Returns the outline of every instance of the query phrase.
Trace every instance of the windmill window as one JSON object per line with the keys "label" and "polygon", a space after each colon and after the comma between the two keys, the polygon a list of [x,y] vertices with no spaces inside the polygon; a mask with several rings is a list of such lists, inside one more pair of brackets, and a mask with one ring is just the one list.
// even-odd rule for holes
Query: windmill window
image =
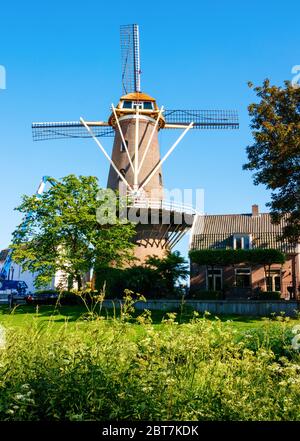
{"label": "windmill window", "polygon": [[124,178],[126,174],[126,171],[123,167],[121,170],[120,168],[120,173],[121,173]]}
{"label": "windmill window", "polygon": [[127,109],[131,109],[132,107],[132,101],[124,101],[123,104],[123,108]]}
{"label": "windmill window", "polygon": [[159,185],[163,186],[161,185],[163,185],[162,180],[162,175],[163,174],[159,173]]}
{"label": "windmill window", "polygon": [[133,108],[136,109],[143,109],[143,103],[141,102],[133,102]]}
{"label": "windmill window", "polygon": [[153,110],[153,103],[151,102],[144,102],[144,109],[147,110]]}
{"label": "windmill window", "polygon": [[[121,142],[120,149],[121,152],[125,152],[126,151],[125,144],[124,146],[123,142]],[[128,150],[128,140],[125,140],[125,143]]]}

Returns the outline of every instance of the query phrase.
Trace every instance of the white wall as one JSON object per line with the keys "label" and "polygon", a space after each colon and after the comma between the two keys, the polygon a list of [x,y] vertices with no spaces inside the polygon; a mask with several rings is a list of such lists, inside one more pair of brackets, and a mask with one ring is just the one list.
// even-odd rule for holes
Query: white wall
{"label": "white wall", "polygon": [[[34,286],[35,274],[28,271],[22,272],[21,267],[15,263],[13,263],[11,267],[10,278],[10,279],[24,281],[28,286],[28,293],[37,291],[36,290]],[[54,289],[54,279],[50,285],[45,288],[50,289]]]}

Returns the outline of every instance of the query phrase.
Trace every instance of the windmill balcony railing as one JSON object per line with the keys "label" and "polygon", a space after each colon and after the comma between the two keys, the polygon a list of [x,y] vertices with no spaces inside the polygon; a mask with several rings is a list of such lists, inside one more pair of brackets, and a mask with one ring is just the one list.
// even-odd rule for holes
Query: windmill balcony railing
{"label": "windmill balcony railing", "polygon": [[127,199],[127,207],[139,208],[156,209],[171,211],[174,211],[191,215],[197,215],[198,213],[192,205],[188,204],[184,204],[173,201],[164,200],[158,199],[152,199],[149,198],[145,199]]}

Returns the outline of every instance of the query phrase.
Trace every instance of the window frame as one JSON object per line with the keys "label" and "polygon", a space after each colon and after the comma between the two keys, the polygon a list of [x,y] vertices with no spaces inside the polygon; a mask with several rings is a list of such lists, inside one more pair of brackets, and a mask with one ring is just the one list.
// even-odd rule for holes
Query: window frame
{"label": "window frame", "polygon": [[[146,110],[150,110],[150,111],[154,110],[153,102],[149,101],[144,101],[143,104],[143,109]],[[149,108],[145,108],[145,104],[152,106]]]}
{"label": "window frame", "polygon": [[206,288],[208,291],[210,290],[209,285],[209,280],[210,274],[209,276],[209,271],[219,271],[219,274],[211,274],[213,282],[213,287],[212,291],[220,291],[216,289],[215,276],[219,277],[221,282],[221,286],[220,290],[224,289],[223,288],[223,268],[221,268],[217,267],[212,269],[206,268]]}
{"label": "window frame", "polygon": [[[122,103],[122,109],[131,110],[136,110],[137,108],[140,110],[153,111],[154,109],[154,105],[152,101],[138,101],[128,100],[124,100]],[[149,105],[151,107],[149,108],[145,108],[145,104]],[[129,107],[128,105],[130,102],[131,106]]]}
{"label": "window frame", "polygon": [[[252,271],[250,267],[241,267],[239,268],[235,268],[235,287],[242,288],[251,288],[252,286]],[[237,276],[241,276],[244,275],[249,276],[249,280],[250,282],[248,286],[239,286],[237,283]],[[241,272],[239,275],[238,272],[241,271]]]}
{"label": "window frame", "polygon": [[[240,249],[252,249],[252,235],[250,234],[237,233],[233,234],[233,249],[237,250]],[[241,239],[241,248],[237,248],[236,243],[237,239]],[[248,240],[249,247],[247,248],[245,248],[245,238],[249,239]]]}
{"label": "window frame", "polygon": [[[123,143],[123,141],[121,141],[120,147],[120,151],[121,153],[126,152],[126,149]],[[128,147],[129,143],[128,140],[125,139],[125,141],[127,149],[128,151]]]}
{"label": "window frame", "polygon": [[[126,109],[129,110],[133,108],[133,101],[129,100],[124,100],[122,103],[122,109]],[[131,107],[127,107],[126,108],[125,103],[131,103]]]}
{"label": "window frame", "polygon": [[159,185],[162,186],[163,186],[162,173],[159,172]]}
{"label": "window frame", "polygon": [[[265,287],[266,291],[270,291],[270,287],[268,284],[268,278],[270,277],[271,279],[271,291],[283,292],[282,291],[282,271],[279,269],[271,269],[270,274],[270,276],[267,271],[265,273]],[[276,285],[275,278],[278,277],[280,278],[280,289],[279,291],[275,289],[276,287]]]}
{"label": "window frame", "polygon": [[135,110],[143,110],[144,103],[143,102],[133,101],[132,104],[132,109]]}

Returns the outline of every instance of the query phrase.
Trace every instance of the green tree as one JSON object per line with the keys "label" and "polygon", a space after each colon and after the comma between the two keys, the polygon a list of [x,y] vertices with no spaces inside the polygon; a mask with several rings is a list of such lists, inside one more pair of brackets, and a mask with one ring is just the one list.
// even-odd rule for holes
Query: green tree
{"label": "green tree", "polygon": [[145,264],[149,267],[154,269],[157,273],[162,282],[162,287],[161,291],[165,291],[166,295],[171,295],[175,294],[178,290],[177,283],[187,278],[189,274],[188,264],[185,258],[177,251],[173,252],[168,252],[165,258],[161,259],[155,256],[149,256],[146,260]]}
{"label": "green tree", "polygon": [[131,223],[123,223],[117,219],[115,224],[100,225],[97,221],[96,216],[97,209],[102,206],[103,201],[97,200],[99,189],[97,177],[68,175],[38,198],[34,196],[23,196],[22,204],[16,209],[26,217],[26,228],[24,228],[24,222],[14,231],[12,248],[14,261],[21,265],[23,270],[28,270],[37,274],[36,281],[36,287],[41,287],[47,285],[57,271],[62,271],[69,283],[77,282],[78,289],[82,288],[84,275],[96,265],[108,266],[113,260],[115,266],[121,266],[131,258],[132,240],[135,230]]}
{"label": "green tree", "polygon": [[[297,243],[300,236],[300,88],[296,88],[287,80],[283,88],[270,85],[270,81],[266,79],[261,87],[253,87],[260,102],[251,104],[248,108],[251,119],[251,126],[254,139],[254,144],[247,147],[248,163],[242,167],[247,170],[254,170],[254,185],[263,184],[272,191],[271,196],[271,201],[266,205],[270,207],[273,222],[278,223],[283,216],[287,216],[287,223],[283,233],[283,238],[287,238],[291,243]],[[249,82],[249,88],[254,86]]]}

